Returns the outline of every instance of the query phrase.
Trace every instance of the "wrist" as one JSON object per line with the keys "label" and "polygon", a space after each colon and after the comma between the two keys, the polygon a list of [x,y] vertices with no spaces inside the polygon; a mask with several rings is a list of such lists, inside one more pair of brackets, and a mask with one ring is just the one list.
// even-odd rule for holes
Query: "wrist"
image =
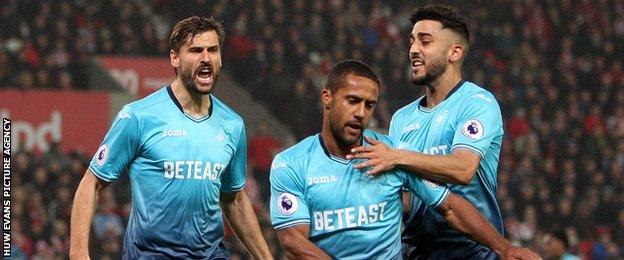
{"label": "wrist", "polygon": [[396,149],[392,149],[392,150],[394,153],[394,162],[393,166],[396,167],[403,167],[406,165],[405,158],[407,158],[408,155],[406,150]]}
{"label": "wrist", "polygon": [[513,247],[511,244],[506,241],[500,241],[498,244],[498,246],[492,248],[495,252],[496,254],[500,256],[504,256],[507,251]]}

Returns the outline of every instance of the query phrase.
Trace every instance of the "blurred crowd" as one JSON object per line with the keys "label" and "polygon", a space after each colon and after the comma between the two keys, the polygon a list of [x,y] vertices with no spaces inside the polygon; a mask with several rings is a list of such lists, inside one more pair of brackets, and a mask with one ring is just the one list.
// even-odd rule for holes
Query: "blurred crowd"
{"label": "blurred crowd", "polygon": [[[554,238],[565,238],[568,250],[581,257],[599,259],[624,257],[624,67],[624,2],[615,0],[478,0],[451,3],[467,17],[471,35],[471,47],[464,65],[464,78],[492,90],[501,105],[506,131],[500,162],[498,197],[505,221],[507,237],[515,242],[550,256]],[[189,1],[162,0],[110,1],[53,0],[45,1],[5,1],[0,4],[0,20],[9,26],[0,27],[0,87],[78,89],[88,86],[84,66],[94,55],[167,56],[169,30],[175,21],[193,15],[213,15],[223,20],[228,34],[224,48],[224,65],[242,85],[294,131],[301,138],[320,130],[319,94],[330,67],[337,61],[347,58],[364,60],[382,77],[381,96],[372,124],[372,128],[387,129],[392,113],[424,93],[422,87],[412,85],[409,78],[408,38],[411,27],[408,14],[415,7],[432,1],[379,1],[332,0],[314,1],[245,0]],[[16,240],[23,253],[30,256],[48,253],[66,254],[69,209],[76,183],[84,172],[85,155],[50,151],[40,157],[22,151],[17,157],[19,170],[14,174],[16,215]],[[103,194],[93,226],[95,240],[93,244],[100,256],[118,257],[129,206],[127,184],[119,184]],[[250,170],[247,191],[251,194],[263,228],[275,252],[279,252],[267,214],[267,159],[281,147],[278,142],[260,134],[257,141],[250,148]],[[228,237],[236,257],[247,257],[239,244],[228,231]],[[97,241],[116,241],[104,244]]]}

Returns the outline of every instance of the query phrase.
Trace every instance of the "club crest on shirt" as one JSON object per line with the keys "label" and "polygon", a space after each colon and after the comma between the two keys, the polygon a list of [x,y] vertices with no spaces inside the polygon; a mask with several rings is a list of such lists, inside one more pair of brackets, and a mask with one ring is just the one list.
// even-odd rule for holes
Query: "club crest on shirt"
{"label": "club crest on shirt", "polygon": [[124,111],[120,111],[122,112],[119,112],[118,117],[120,119],[130,119],[131,117],[129,113]]}
{"label": "club crest on shirt", "polygon": [[480,121],[479,121],[475,119],[470,119],[472,120],[469,120],[463,125],[462,130],[462,134],[467,137],[471,139],[477,140],[481,138],[483,136],[484,130],[483,126]]}
{"label": "club crest on shirt", "polygon": [[216,136],[216,140],[219,142],[224,142],[227,137],[225,131],[222,129],[220,129],[217,134]]}
{"label": "club crest on shirt", "polygon": [[435,120],[435,123],[440,124],[445,121],[448,117],[449,110],[447,109],[443,111],[442,112]]}
{"label": "club crest on shirt", "polygon": [[292,194],[288,193],[280,193],[278,196],[277,206],[279,211],[282,215],[291,215],[298,210],[298,201],[297,197]]}
{"label": "club crest on shirt", "polygon": [[131,107],[130,107],[127,105],[125,105],[118,113],[116,117],[117,120],[126,119],[130,119],[131,117]]}
{"label": "club crest on shirt", "polygon": [[95,155],[96,163],[96,164],[98,167],[103,165],[106,161],[108,156],[109,148],[106,144],[102,144],[104,145],[100,146]]}

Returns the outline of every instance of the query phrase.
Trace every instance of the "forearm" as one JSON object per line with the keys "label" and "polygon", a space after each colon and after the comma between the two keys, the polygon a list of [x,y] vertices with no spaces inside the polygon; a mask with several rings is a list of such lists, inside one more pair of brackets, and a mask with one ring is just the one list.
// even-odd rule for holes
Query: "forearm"
{"label": "forearm", "polygon": [[308,240],[300,240],[300,241],[288,243],[289,244],[282,244],[282,248],[286,255],[288,259],[316,260],[317,259],[332,259],[331,257]]}
{"label": "forearm", "polygon": [[416,173],[425,178],[444,183],[464,184],[464,185],[468,184],[474,175],[474,170],[469,167],[463,158],[455,154],[441,155],[431,155],[404,150],[396,150],[399,154],[397,164],[397,166],[411,172]]}
{"label": "forearm", "polygon": [[308,239],[309,231],[309,225],[300,225],[276,231],[277,236],[284,252],[288,259],[308,259],[312,260],[319,259],[332,259],[329,255],[315,245]]}
{"label": "forearm", "polygon": [[453,194],[451,194],[443,205],[438,208],[438,212],[442,214],[448,223],[456,230],[463,233],[472,239],[494,250],[498,255],[502,255],[511,245],[507,240],[503,238],[489,221],[468,201],[460,196]]}
{"label": "forearm", "polygon": [[236,234],[255,259],[272,259],[269,249],[265,240],[262,235],[257,219],[250,201],[244,191],[239,191],[232,199],[228,198],[221,201],[223,212],[230,225]]}
{"label": "forearm", "polygon": [[90,229],[94,213],[98,187],[94,178],[88,171],[78,187],[75,196],[72,208],[70,223],[70,255],[72,259],[85,259],[89,257],[89,239]]}

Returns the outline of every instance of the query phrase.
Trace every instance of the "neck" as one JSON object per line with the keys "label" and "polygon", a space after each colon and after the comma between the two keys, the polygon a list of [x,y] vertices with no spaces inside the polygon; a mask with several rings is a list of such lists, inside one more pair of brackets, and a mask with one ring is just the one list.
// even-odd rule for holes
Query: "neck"
{"label": "neck", "polygon": [[435,80],[426,86],[426,94],[427,108],[433,108],[446,99],[449,93],[462,79],[460,73],[456,72],[453,67],[449,67],[447,71],[441,75]]}
{"label": "neck", "polygon": [[188,89],[179,77],[170,85],[175,96],[182,107],[184,112],[194,117],[199,118],[206,116],[209,112],[211,104],[211,100],[207,94],[205,95]]}
{"label": "neck", "polygon": [[330,124],[324,124],[321,132],[321,136],[323,140],[323,144],[329,153],[334,156],[345,159],[347,155],[351,153],[350,150],[358,146],[357,144],[349,146],[341,144],[337,141],[332,132],[330,127],[328,125]]}

